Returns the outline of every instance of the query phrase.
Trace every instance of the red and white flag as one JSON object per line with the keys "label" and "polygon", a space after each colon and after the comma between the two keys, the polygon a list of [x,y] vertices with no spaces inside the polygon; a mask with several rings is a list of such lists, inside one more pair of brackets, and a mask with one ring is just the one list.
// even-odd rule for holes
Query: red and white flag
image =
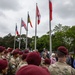
{"label": "red and white flag", "polygon": [[24,27],[26,31],[28,30],[26,25],[24,21],[22,19],[21,21],[21,27]]}
{"label": "red and white flag", "polygon": [[50,22],[52,19],[52,4],[51,0],[49,0],[49,8],[50,18]]}
{"label": "red and white flag", "polygon": [[17,29],[17,24],[15,30],[18,37],[19,33]]}
{"label": "red and white flag", "polygon": [[38,25],[40,23],[40,19],[41,17],[37,4],[36,6],[36,15],[38,19]]}

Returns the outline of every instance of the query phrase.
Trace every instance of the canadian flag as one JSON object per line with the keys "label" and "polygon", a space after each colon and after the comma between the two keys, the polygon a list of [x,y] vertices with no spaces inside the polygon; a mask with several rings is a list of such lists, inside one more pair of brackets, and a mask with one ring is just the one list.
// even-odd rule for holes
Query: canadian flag
{"label": "canadian flag", "polygon": [[37,4],[36,6],[36,15],[38,19],[38,25],[40,23],[40,19],[41,17]]}

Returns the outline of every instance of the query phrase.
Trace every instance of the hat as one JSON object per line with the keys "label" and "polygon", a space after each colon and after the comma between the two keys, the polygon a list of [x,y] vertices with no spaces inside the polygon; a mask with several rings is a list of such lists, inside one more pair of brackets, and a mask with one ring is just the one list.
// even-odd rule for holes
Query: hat
{"label": "hat", "polygon": [[50,75],[49,71],[48,70],[43,68],[39,66],[31,65],[26,65],[28,66],[24,66],[19,69],[16,73],[16,75]]}
{"label": "hat", "polygon": [[57,50],[65,54],[66,56],[68,54],[68,50],[65,48],[67,47],[61,46],[60,47],[59,46]]}
{"label": "hat", "polygon": [[6,49],[9,51],[7,52],[12,52],[13,49],[11,48]]}
{"label": "hat", "polygon": [[49,64],[50,66],[51,60],[47,58],[44,60],[44,64]]}
{"label": "hat", "polygon": [[26,59],[27,55],[28,54],[23,53],[25,54],[22,54],[22,60]]}
{"label": "hat", "polygon": [[5,49],[4,54],[7,54],[8,52],[9,51]]}
{"label": "hat", "polygon": [[29,50],[26,49],[24,52],[25,53],[29,53]]}
{"label": "hat", "polygon": [[19,50],[17,49],[16,49],[12,52],[12,56],[13,55],[19,54]]}
{"label": "hat", "polygon": [[0,46],[0,52],[2,52],[6,49],[4,48],[6,47]]}
{"label": "hat", "polygon": [[6,59],[0,59],[0,70],[1,70],[5,69],[8,65],[8,63]]}
{"label": "hat", "polygon": [[39,53],[40,52],[30,52],[27,56],[26,60],[28,64],[31,64],[39,66],[41,62],[41,57]]}
{"label": "hat", "polygon": [[24,53],[21,51],[19,51],[19,55],[22,55]]}

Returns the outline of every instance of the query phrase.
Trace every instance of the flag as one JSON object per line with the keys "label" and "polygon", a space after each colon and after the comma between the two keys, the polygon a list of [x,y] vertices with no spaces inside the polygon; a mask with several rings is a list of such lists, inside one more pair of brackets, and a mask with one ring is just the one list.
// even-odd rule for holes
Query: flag
{"label": "flag", "polygon": [[50,22],[52,19],[52,4],[51,0],[49,0],[49,6],[50,18]]}
{"label": "flag", "polygon": [[38,19],[38,25],[40,22],[40,17],[41,17],[37,4],[36,6],[36,15]]}
{"label": "flag", "polygon": [[30,26],[33,27],[31,22],[29,14],[28,15],[28,23],[30,23]]}
{"label": "flag", "polygon": [[15,30],[18,37],[19,33],[17,29],[17,24]]}
{"label": "flag", "polygon": [[24,21],[22,19],[21,21],[21,27],[24,27],[26,31],[28,30],[26,25]]}

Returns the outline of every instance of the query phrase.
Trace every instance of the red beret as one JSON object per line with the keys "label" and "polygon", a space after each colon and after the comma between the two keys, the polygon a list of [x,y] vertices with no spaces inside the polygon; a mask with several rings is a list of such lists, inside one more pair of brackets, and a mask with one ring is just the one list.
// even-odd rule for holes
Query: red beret
{"label": "red beret", "polygon": [[22,54],[22,60],[26,59],[27,55],[28,54],[23,53],[25,54]]}
{"label": "red beret", "polygon": [[5,49],[4,54],[7,54],[8,52],[9,51]]}
{"label": "red beret", "polygon": [[51,60],[47,58],[44,60],[44,64],[49,64],[50,66]]}
{"label": "red beret", "polygon": [[12,52],[13,49],[11,48],[6,49],[9,51],[7,52]]}
{"label": "red beret", "polygon": [[2,52],[6,49],[4,48],[6,47],[0,46],[0,52]]}
{"label": "red beret", "polygon": [[28,66],[24,66],[19,69],[16,73],[16,75],[50,75],[49,71],[48,70],[43,68],[39,66],[31,65],[26,65]]}
{"label": "red beret", "polygon": [[8,63],[6,59],[0,59],[0,70],[2,70],[6,68],[7,66],[8,68]]}
{"label": "red beret", "polygon": [[12,53],[12,55],[14,55],[19,54],[19,50],[15,49]]}
{"label": "red beret", "polygon": [[65,48],[67,47],[61,46],[60,47],[59,46],[57,50],[65,54],[66,56],[68,54],[68,50]]}
{"label": "red beret", "polygon": [[25,50],[24,53],[29,53],[29,50]]}
{"label": "red beret", "polygon": [[24,53],[21,51],[19,51],[19,55],[22,55]]}
{"label": "red beret", "polygon": [[41,62],[41,57],[39,53],[40,52],[30,52],[27,56],[26,60],[28,64],[31,64],[39,66]]}

